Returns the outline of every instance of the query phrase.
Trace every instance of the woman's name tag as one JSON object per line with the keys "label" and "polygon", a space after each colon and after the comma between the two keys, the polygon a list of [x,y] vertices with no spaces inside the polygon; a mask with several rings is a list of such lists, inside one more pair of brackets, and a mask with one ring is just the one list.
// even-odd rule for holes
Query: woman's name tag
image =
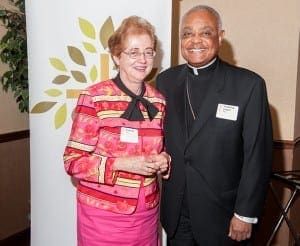
{"label": "woman's name tag", "polygon": [[138,130],[136,129],[131,128],[121,127],[120,140],[122,142],[134,143],[138,143]]}

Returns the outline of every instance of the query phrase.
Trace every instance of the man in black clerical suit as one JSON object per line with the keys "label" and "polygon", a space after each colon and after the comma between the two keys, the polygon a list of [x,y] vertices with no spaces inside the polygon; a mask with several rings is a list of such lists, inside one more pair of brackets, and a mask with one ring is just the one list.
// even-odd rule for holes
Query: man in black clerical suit
{"label": "man in black clerical suit", "polygon": [[218,57],[218,51],[224,36],[221,19],[218,13],[210,7],[201,5],[191,9],[183,16],[181,24],[181,53],[187,64],[176,66],[166,70],[157,77],[157,87],[165,95],[167,108],[164,128],[166,151],[172,156],[170,180],[163,181],[161,207],[161,221],[168,238],[168,246],[184,246],[197,245],[201,246],[250,245],[254,225],[259,219],[264,203],[270,175],[272,159],[272,128],[266,89],[264,80],[254,72],[227,64]]}

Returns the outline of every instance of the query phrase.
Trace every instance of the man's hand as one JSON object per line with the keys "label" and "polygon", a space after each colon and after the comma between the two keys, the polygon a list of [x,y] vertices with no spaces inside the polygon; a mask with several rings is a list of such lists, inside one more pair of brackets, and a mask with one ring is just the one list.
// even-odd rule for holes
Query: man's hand
{"label": "man's hand", "polygon": [[233,240],[240,241],[248,239],[251,237],[252,229],[252,224],[243,221],[234,216],[233,216],[230,223],[229,233],[228,236]]}

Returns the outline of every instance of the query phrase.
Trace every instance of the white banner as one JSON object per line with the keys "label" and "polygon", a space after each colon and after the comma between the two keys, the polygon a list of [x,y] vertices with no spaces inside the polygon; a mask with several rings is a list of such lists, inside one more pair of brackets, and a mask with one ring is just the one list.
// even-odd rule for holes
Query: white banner
{"label": "white banner", "polygon": [[26,8],[28,43],[29,77],[30,95],[30,135],[31,157],[31,246],[76,246],[76,233],[75,188],[70,177],[64,172],[62,157],[71,126],[71,116],[79,91],[91,84],[113,76],[116,74],[107,51],[107,37],[120,23],[126,17],[132,15],[142,16],[151,22],[155,27],[159,41],[159,49],[155,67],[159,71],[169,67],[171,52],[171,24],[172,0],[157,0],[147,1],[133,0],[129,1],[119,0],[100,1],[92,0],[77,1],[71,0],[26,0]]}

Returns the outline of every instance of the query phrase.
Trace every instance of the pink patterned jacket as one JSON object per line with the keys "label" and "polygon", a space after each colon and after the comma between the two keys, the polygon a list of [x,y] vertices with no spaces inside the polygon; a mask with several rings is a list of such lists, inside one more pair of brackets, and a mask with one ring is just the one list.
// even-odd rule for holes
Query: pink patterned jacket
{"label": "pink patterned jacket", "polygon": [[[129,121],[120,117],[132,99],[119,89],[112,80],[107,80],[91,86],[84,90],[79,97],[75,111],[75,116],[70,135],[64,154],[64,166],[67,173],[79,180],[77,187],[77,199],[81,202],[90,206],[102,208],[102,209],[124,214],[132,214],[136,208],[140,187],[144,187],[145,193],[146,207],[150,209],[158,205],[159,199],[159,186],[156,176],[150,177],[119,171],[113,171],[113,166],[115,158],[120,157],[155,154],[161,152],[163,148],[163,138],[162,127],[165,110],[165,101],[163,96],[154,88],[146,83],[146,91],[144,97],[155,105],[160,110],[152,121],[149,120],[146,109],[140,104],[141,109],[145,119],[144,121]],[[120,141],[120,129],[123,127],[138,129],[138,143],[129,143]]]}

